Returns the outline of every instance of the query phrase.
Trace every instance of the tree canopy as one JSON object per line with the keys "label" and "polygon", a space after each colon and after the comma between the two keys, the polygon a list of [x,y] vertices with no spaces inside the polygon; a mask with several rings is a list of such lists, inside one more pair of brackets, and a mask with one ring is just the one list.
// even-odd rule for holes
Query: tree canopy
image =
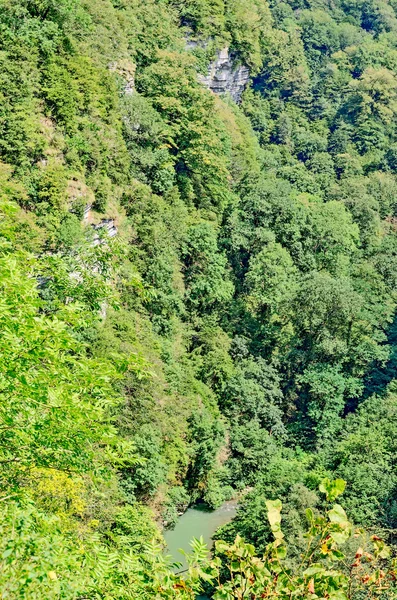
{"label": "tree canopy", "polygon": [[[202,590],[213,599],[272,598],[385,599],[394,597],[397,514],[396,450],[397,154],[397,3],[393,0],[95,0],[0,0],[0,460],[1,544],[0,595],[5,598],[112,599],[194,598]],[[233,496],[240,499],[236,518],[216,534],[218,542],[211,560],[202,542],[195,540],[186,578],[175,574],[163,551],[162,527],[173,527],[180,513],[195,502],[214,509]],[[205,83],[210,77],[246,88],[235,95],[213,93]],[[342,490],[348,517],[336,500]]]}

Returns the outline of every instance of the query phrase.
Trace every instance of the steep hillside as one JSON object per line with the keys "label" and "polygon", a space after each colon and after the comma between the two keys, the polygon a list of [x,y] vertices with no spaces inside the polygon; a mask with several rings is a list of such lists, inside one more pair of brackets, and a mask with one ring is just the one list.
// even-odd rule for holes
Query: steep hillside
{"label": "steep hillside", "polygon": [[[397,528],[395,334],[397,275],[397,4],[392,0],[287,0],[0,0],[0,260],[1,268],[0,415],[1,549],[0,590],[2,598],[101,598],[105,599],[192,598],[201,584],[172,576],[162,556],[161,526],[171,526],[190,503],[205,502],[211,508],[248,489],[236,519],[217,535],[232,543],[238,533],[263,552],[278,533],[278,508],[264,502],[283,500],[293,568],[302,549],[306,507],[318,512],[331,507],[316,493],[320,484],[330,503],[338,496],[323,483],[339,477],[347,482],[345,505],[354,524],[391,541]],[[379,577],[362,575],[357,590],[344,580],[343,566],[330,584],[328,570],[312,595],[311,572],[297,584],[301,598],[393,598]],[[249,598],[292,598],[262,579]],[[331,519],[330,531],[322,521],[324,537],[342,527],[337,543],[346,542],[353,529]],[[213,598],[243,598],[240,592],[213,590]],[[318,560],[339,557],[332,546]],[[374,552],[380,561],[388,559],[383,546]],[[196,561],[203,562],[205,551],[196,545]],[[380,564],[386,574],[394,573],[394,566]],[[216,587],[228,579],[222,570]],[[219,554],[246,552],[238,547]],[[366,592],[367,580],[379,587]]]}

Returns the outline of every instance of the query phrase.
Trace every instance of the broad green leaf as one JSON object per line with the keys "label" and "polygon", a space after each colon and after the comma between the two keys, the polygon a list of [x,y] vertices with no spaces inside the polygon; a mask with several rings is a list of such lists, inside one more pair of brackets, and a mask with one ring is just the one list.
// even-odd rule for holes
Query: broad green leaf
{"label": "broad green leaf", "polygon": [[345,527],[350,526],[350,523],[348,519],[347,515],[345,511],[341,505],[335,504],[331,510],[327,512],[330,522],[335,523]]}
{"label": "broad green leaf", "polygon": [[330,480],[329,478],[325,478],[319,486],[319,490],[325,494],[328,501],[331,502],[335,501],[336,498],[344,492],[346,486],[346,482],[342,479]]}
{"label": "broad green leaf", "polygon": [[281,516],[282,504],[280,500],[276,500],[272,501],[266,501],[266,506],[268,510],[267,515],[271,529],[273,534],[276,539],[283,539],[284,535],[281,530]]}

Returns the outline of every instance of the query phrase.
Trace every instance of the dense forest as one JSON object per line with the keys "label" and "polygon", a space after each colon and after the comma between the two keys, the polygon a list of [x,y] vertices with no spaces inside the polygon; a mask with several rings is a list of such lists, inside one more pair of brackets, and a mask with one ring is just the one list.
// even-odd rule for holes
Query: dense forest
{"label": "dense forest", "polygon": [[[0,597],[4,599],[193,600],[200,591],[217,600],[296,599],[360,600],[397,598],[397,370],[397,0],[0,0],[0,503]],[[201,541],[194,541],[188,574],[175,575],[163,551],[162,527],[172,527],[189,504],[204,503],[213,509],[235,496],[241,500],[236,518],[216,533],[216,548],[210,560]],[[247,76],[238,89],[214,90],[208,82],[222,54],[227,56],[226,79]]]}

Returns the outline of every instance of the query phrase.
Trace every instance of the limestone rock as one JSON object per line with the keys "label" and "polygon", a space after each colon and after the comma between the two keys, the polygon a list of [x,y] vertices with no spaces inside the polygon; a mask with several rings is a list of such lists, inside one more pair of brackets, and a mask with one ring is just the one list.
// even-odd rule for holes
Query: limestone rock
{"label": "limestone rock", "polygon": [[124,82],[123,88],[124,95],[132,95],[135,91],[135,76],[136,68],[135,64],[128,60],[124,59],[115,63],[111,63],[109,66],[110,71],[117,73],[121,77]]}
{"label": "limestone rock", "polygon": [[93,225],[93,229],[98,232],[94,237],[92,245],[95,246],[103,244],[106,240],[100,234],[101,230],[106,232],[108,238],[112,238],[116,236],[118,232],[118,229],[115,223],[114,219],[108,218],[110,219],[102,219],[99,224]]}
{"label": "limestone rock", "polygon": [[227,46],[217,53],[217,57],[209,66],[207,75],[199,75],[199,80],[203,85],[217,94],[229,93],[235,102],[239,102],[243,91],[249,81],[250,75],[249,69],[246,65],[238,64],[237,65]]}

